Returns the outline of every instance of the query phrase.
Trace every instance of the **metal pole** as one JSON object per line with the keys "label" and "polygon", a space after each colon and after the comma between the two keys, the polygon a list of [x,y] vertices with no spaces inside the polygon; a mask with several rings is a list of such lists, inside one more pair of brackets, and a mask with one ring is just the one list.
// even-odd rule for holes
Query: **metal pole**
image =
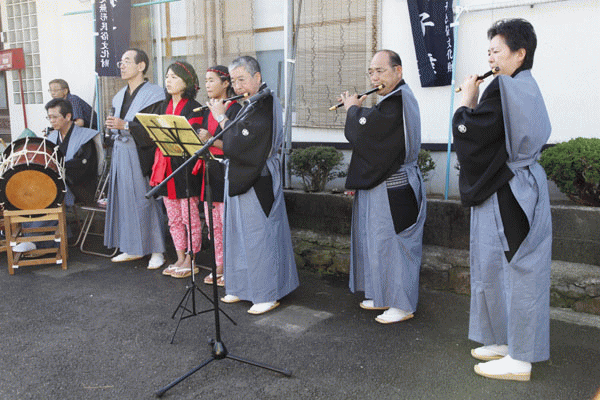
{"label": "metal pole", "polygon": [[155,18],[152,18],[154,27],[154,34],[156,37],[156,46],[155,50],[156,56],[156,68],[155,83],[161,86],[164,86],[164,78],[163,63],[162,34],[162,20],[161,5],[156,3],[153,7],[152,12]]}
{"label": "metal pole", "polygon": [[[451,26],[453,27],[454,47],[453,51],[451,87],[450,90],[451,94],[449,112],[449,128],[447,148],[446,177],[444,197],[447,201],[449,193],[449,181],[451,158],[452,132],[452,122],[454,110],[455,87],[456,85],[455,79],[456,71],[456,63],[458,43],[457,36],[457,31],[459,24],[460,12],[455,17],[454,21]],[[459,0],[456,0],[456,7],[459,7]]]}
{"label": "metal pole", "polygon": [[284,66],[284,74],[286,83],[285,100],[284,135],[284,187],[291,188],[291,179],[288,167],[292,144],[292,115],[293,93],[295,82],[295,68],[297,44],[297,39],[300,22],[300,17],[302,5],[302,0],[299,1],[298,12],[296,16],[296,22],[294,26],[294,0],[288,0],[286,3],[286,21],[284,29],[287,38],[284,50],[285,65]]}
{"label": "metal pole", "polygon": [[27,130],[28,126],[27,119],[25,102],[24,91],[21,69],[18,69],[18,74],[19,78],[20,88],[21,101],[23,110],[24,122],[24,126]]}
{"label": "metal pole", "polygon": [[285,13],[284,34],[286,38],[284,45],[284,79],[285,83],[284,92],[284,102],[285,106],[284,123],[284,149],[283,153],[284,175],[284,180],[283,185],[285,189],[291,187],[290,175],[288,170],[289,152],[290,148],[289,143],[291,140],[291,111],[291,90],[289,90],[291,83],[290,77],[291,61],[292,57],[291,52],[293,36],[293,0],[287,0],[285,4]]}
{"label": "metal pole", "polygon": [[[148,1],[150,2],[132,4],[131,7],[140,7],[160,4],[180,1],[182,0],[158,0],[156,1]],[[85,14],[93,12],[92,10],[84,10],[80,11],[77,11],[64,13],[63,16],[67,16]]]}

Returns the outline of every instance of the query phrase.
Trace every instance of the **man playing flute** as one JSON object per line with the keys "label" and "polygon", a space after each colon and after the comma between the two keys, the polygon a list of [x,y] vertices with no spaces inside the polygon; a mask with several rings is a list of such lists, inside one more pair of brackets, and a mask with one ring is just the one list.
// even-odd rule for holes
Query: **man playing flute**
{"label": "man playing flute", "polygon": [[154,159],[155,147],[141,124],[135,118],[136,113],[153,111],[165,98],[164,89],[147,81],[145,74],[149,67],[149,59],[146,53],[139,49],[129,49],[122,56],[119,66],[122,79],[128,83],[113,97],[112,104],[115,110],[114,116],[107,116],[106,127],[112,131],[114,139],[110,170],[110,183],[108,187],[108,198],[104,236],[104,245],[110,248],[118,247],[122,253],[112,258],[112,262],[125,262],[139,259],[146,255],[151,254],[147,269],[159,269],[164,263],[163,251],[165,252],[163,214],[158,200],[145,198],[145,193],[150,190],[149,179]]}
{"label": "man playing flute", "polygon": [[476,75],[468,76],[463,84],[461,105],[455,112],[452,124],[457,156],[461,166],[459,181],[462,205],[471,207],[470,251],[471,297],[469,339],[483,344],[470,352],[475,359],[487,361],[474,366],[476,374],[495,379],[530,381],[531,363],[547,360],[549,356],[550,312],[549,308],[552,234],[551,214],[546,173],[537,160],[551,133],[551,124],[542,94],[531,72],[537,43],[535,31],[530,22],[520,19],[498,20],[488,31],[489,40],[488,63],[499,70],[478,101],[480,80]]}
{"label": "man playing flute", "polygon": [[413,93],[403,79],[401,61],[397,53],[389,50],[380,50],[373,56],[368,72],[372,86],[385,85],[377,93],[382,97],[373,108],[361,107],[367,96],[349,95],[347,91],[339,96],[347,112],[345,135],[353,149],[345,188],[356,190],[354,202],[351,233],[350,288],[352,292],[364,291],[366,299],[359,304],[361,308],[369,310],[387,310],[375,319],[384,324],[399,322],[412,318],[417,306],[419,277],[422,252],[422,238],[426,212],[426,198],[424,184],[417,162],[421,139],[419,107]]}
{"label": "man playing flute", "polygon": [[[293,291],[299,284],[284,199],[281,178],[281,162],[279,151],[283,141],[282,110],[278,98],[270,94],[257,102],[249,114],[223,134],[223,152],[227,159],[227,168],[225,184],[225,196],[224,271],[226,295],[221,301],[232,303],[242,300],[252,301],[253,305],[247,312],[260,315],[279,306],[278,300]],[[252,96],[265,89],[257,59],[243,55],[234,60],[229,67],[231,81],[236,94],[247,93]],[[231,123],[225,113],[227,103],[213,99],[207,104],[223,129]],[[244,114],[250,105],[238,112]]]}

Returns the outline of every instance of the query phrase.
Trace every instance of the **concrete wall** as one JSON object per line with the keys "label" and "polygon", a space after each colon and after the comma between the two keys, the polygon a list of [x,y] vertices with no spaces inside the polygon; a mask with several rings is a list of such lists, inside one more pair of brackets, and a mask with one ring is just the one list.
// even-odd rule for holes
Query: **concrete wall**
{"label": "concrete wall", "polygon": [[[553,233],[553,250],[552,259],[600,266],[600,208],[560,205],[552,205]],[[335,235],[349,235],[352,212],[352,196],[325,194],[321,193],[311,194],[298,191],[286,191],[285,195],[289,221],[292,229],[308,230]],[[452,200],[429,199],[423,240],[423,244],[455,249],[469,250],[469,241],[470,209],[461,206],[460,202]]]}
{"label": "concrete wall", "polygon": [[[600,315],[600,208],[573,206],[552,206],[553,226],[553,250],[551,268],[551,306]],[[350,263],[350,228],[352,201],[350,196],[305,193],[296,191],[287,191],[285,195],[297,267],[311,268],[322,274],[339,275],[346,280]],[[456,201],[429,200],[423,242],[423,253],[420,275],[420,286],[438,290],[447,290],[466,295],[470,294],[469,243],[469,228],[470,212]]]}

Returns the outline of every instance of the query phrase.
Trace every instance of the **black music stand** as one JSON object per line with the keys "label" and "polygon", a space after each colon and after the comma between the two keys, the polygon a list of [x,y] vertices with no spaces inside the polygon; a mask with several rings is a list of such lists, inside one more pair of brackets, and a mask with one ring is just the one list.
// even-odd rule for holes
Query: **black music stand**
{"label": "black music stand", "polygon": [[[220,313],[218,294],[218,289],[216,275],[216,263],[214,257],[212,257],[211,267],[213,279],[213,298],[215,325],[215,338],[208,341],[211,348],[211,355],[197,366],[192,369],[166,386],[160,389],[155,393],[157,397],[161,397],[169,390],[213,361],[227,358],[240,362],[276,372],[288,377],[292,375],[291,371],[274,367],[243,358],[229,353],[221,339],[220,322]],[[224,133],[242,119],[246,117],[254,111],[256,103],[260,100],[252,101],[238,113],[237,117],[218,134],[206,142],[202,148],[197,151],[158,186],[148,192],[145,196],[149,198],[154,195],[159,188],[174,176],[179,173],[189,164],[195,161],[209,149],[215,141],[221,138]],[[209,184],[207,188],[206,198],[208,203],[210,231],[210,241],[214,253],[214,233],[212,215],[212,199]]]}
{"label": "black music stand", "polygon": [[[136,117],[165,156],[190,158],[192,154],[201,149],[204,144],[199,138],[185,117],[177,115],[162,115],[138,113]],[[186,190],[188,214],[188,254],[191,260],[191,271],[190,282],[186,287],[186,292],[171,316],[174,320],[179,310],[179,318],[171,339],[172,344],[182,320],[212,311],[212,308],[200,311],[196,309],[196,292],[198,292],[213,304],[213,300],[196,285],[195,272],[195,254],[192,249],[191,216],[189,181],[189,164],[185,162],[186,166],[185,176],[186,180]],[[234,325],[238,324],[222,310],[222,312]],[[187,306],[191,300],[191,308]],[[169,176],[163,183],[169,180]],[[160,184],[156,188],[164,186]]]}

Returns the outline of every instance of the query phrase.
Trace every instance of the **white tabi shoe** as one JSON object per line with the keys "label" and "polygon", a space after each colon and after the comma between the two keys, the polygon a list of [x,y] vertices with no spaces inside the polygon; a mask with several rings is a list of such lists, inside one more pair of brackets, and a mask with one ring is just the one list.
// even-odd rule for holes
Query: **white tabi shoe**
{"label": "white tabi shoe", "polygon": [[112,262],[125,262],[137,260],[142,258],[144,256],[130,255],[129,254],[124,252],[112,258],[111,259]]}
{"label": "white tabi shoe", "polygon": [[148,269],[152,270],[160,268],[165,262],[164,254],[160,253],[152,253],[152,255],[149,261],[147,268]]}
{"label": "white tabi shoe", "polygon": [[471,350],[471,355],[478,360],[487,361],[500,359],[508,355],[508,345],[488,345],[486,346],[482,346]]}
{"label": "white tabi shoe", "polygon": [[253,304],[253,305],[248,311],[248,313],[255,315],[257,315],[265,313],[272,310],[273,309],[280,305],[280,303],[276,301],[271,301],[273,302],[266,302]]}
{"label": "white tabi shoe", "polygon": [[236,303],[240,301],[240,298],[234,295],[228,294],[221,298],[221,301],[225,303],[231,304],[232,303]]}
{"label": "white tabi shoe", "polygon": [[369,299],[365,299],[360,303],[359,304],[360,307],[367,310],[386,310],[390,308],[388,307],[375,307],[374,305],[374,301]]}
{"label": "white tabi shoe", "polygon": [[31,242],[22,242],[13,247],[12,246],[12,251],[15,252],[22,253],[32,251],[37,249],[37,247],[35,243]]}
{"label": "white tabi shoe", "polygon": [[400,322],[413,318],[414,314],[407,311],[401,310],[397,308],[390,308],[382,314],[375,318],[376,321],[383,324],[388,324]]}
{"label": "white tabi shoe", "polygon": [[475,373],[482,376],[494,379],[524,381],[529,381],[531,372],[531,363],[512,359],[509,355],[508,355],[500,359],[476,364],[474,368]]}

